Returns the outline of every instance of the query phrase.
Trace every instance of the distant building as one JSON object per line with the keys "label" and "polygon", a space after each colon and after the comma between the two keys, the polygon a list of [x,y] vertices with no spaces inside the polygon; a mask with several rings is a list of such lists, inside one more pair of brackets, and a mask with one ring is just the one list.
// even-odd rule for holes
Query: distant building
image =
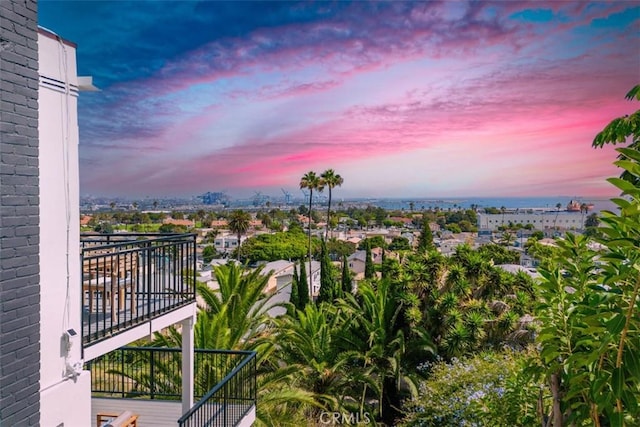
{"label": "distant building", "polygon": [[238,236],[234,234],[229,234],[225,233],[215,238],[214,243],[214,247],[218,252],[223,253],[230,253],[234,251],[238,246],[248,238],[247,236],[241,236],[239,243]]}
{"label": "distant building", "polygon": [[213,228],[226,228],[228,225],[228,221],[226,220],[213,220],[212,222],[211,220],[210,227]]}
{"label": "distant building", "polygon": [[397,217],[389,217],[389,220],[396,223],[400,223],[404,225],[405,226],[411,226],[413,222],[413,218],[399,217],[395,216]]}
{"label": "distant building", "polygon": [[[366,250],[358,250],[347,258],[348,266],[351,270],[356,276],[364,274],[366,262]],[[382,264],[382,249],[378,248],[371,249],[371,254],[372,260],[374,264]]]}
{"label": "distant building", "polygon": [[[318,261],[311,261],[311,272],[307,271],[308,279],[311,282],[309,283],[311,290],[311,295],[313,299],[319,295],[320,285],[320,275],[321,263]],[[306,264],[308,270],[308,260]]]}
{"label": "distant building", "polygon": [[266,263],[262,271],[265,274],[271,274],[265,291],[270,293],[282,288],[292,283],[295,263],[287,260],[279,260]]}
{"label": "distant building", "polygon": [[439,241],[438,249],[440,253],[446,256],[452,256],[456,251],[457,247],[463,245],[468,242],[464,240],[456,238],[450,238],[448,239],[443,239]]}
{"label": "distant building", "polygon": [[263,226],[262,220],[255,219],[251,219],[249,223],[250,227],[257,228],[262,228]]}
{"label": "distant building", "polygon": [[524,226],[531,224],[533,229],[542,231],[555,229],[565,231],[574,229],[578,230],[583,228],[586,215],[580,212],[554,211],[535,211],[531,212],[510,212],[495,214],[477,213],[477,227],[484,232],[492,231],[496,231],[499,227],[520,224]]}

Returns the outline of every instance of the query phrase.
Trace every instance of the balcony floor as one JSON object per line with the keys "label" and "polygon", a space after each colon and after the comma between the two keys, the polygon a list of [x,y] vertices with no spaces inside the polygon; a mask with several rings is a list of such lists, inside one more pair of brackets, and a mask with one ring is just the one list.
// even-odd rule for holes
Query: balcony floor
{"label": "balcony floor", "polygon": [[[96,423],[96,417],[98,413],[120,413],[127,410],[139,415],[138,422],[138,427],[176,427],[177,421],[181,415],[181,403],[177,401],[107,398],[92,398],[92,422]],[[242,427],[247,427],[252,425],[255,420],[255,404],[250,407],[240,409],[247,412],[244,418],[236,425]]]}
{"label": "balcony floor", "polygon": [[147,300],[142,300],[137,297],[135,315],[130,308],[132,306],[131,299],[128,295],[124,302],[125,309],[119,310],[117,301],[113,311],[110,302],[110,298],[107,298],[106,304],[103,304],[103,296],[94,297],[94,303],[93,312],[89,313],[89,307],[86,296],[83,308],[83,337],[97,336],[96,340],[113,335],[129,327],[134,326],[159,314],[170,311],[174,308],[190,303],[182,298],[174,297],[158,298]]}

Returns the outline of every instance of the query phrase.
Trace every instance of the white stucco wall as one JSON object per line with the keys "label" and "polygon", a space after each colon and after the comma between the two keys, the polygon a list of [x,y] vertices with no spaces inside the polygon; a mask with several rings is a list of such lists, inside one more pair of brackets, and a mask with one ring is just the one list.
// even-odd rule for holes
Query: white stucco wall
{"label": "white stucco wall", "polygon": [[[40,81],[39,90],[39,133],[40,207],[40,262],[41,308],[40,338],[41,342],[40,378],[41,396],[41,426],[91,426],[90,387],[89,375],[85,373],[74,380],[68,374],[66,365],[81,362],[81,298],[79,246],[79,181],[78,158],[77,83],[75,49],[73,45],[41,33],[38,40]],[[68,352],[63,344],[65,330],[74,329],[77,333]]]}

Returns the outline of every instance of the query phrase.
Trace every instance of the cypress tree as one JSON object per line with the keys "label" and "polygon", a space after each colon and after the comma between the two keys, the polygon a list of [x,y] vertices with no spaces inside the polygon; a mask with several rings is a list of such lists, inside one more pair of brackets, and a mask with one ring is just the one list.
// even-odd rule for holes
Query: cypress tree
{"label": "cypress tree", "polygon": [[298,282],[298,293],[299,309],[303,309],[308,304],[310,300],[308,283],[306,269],[305,265],[304,260],[301,260],[300,265],[299,275]]}
{"label": "cypress tree", "polygon": [[332,302],[337,296],[335,290],[336,286],[333,275],[331,262],[326,248],[326,244],[323,239],[321,242],[321,259],[320,282],[320,288],[317,303],[326,302]]}
{"label": "cypress tree", "polygon": [[351,272],[348,266],[348,261],[346,255],[343,255],[342,264],[342,271],[341,280],[342,294],[345,295],[353,291],[352,285],[352,281]]}
{"label": "cypress tree", "polygon": [[367,242],[366,245],[366,251],[365,268],[364,275],[365,279],[373,279],[375,276],[375,271],[372,258],[371,247],[369,242]]}
{"label": "cypress tree", "polygon": [[299,281],[297,269],[297,265],[294,263],[294,268],[291,287],[290,302],[296,309],[300,309],[300,304],[298,284]]}
{"label": "cypress tree", "polygon": [[422,227],[421,233],[418,240],[418,245],[417,252],[423,254],[434,247],[433,242],[433,235],[429,226],[429,222],[427,218],[423,216]]}

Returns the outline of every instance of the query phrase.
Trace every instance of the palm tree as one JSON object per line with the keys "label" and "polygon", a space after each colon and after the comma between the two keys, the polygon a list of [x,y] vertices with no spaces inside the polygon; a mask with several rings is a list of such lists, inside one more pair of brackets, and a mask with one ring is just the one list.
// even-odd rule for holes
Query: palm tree
{"label": "palm tree", "polygon": [[554,221],[554,228],[557,232],[557,229],[556,224],[559,212],[562,205],[559,201],[555,206],[556,208],[556,213]]}
{"label": "palm tree", "polygon": [[413,327],[409,333],[400,328],[400,321],[403,305],[394,291],[390,281],[384,280],[374,285],[366,281],[359,283],[358,295],[348,294],[339,303],[349,329],[341,335],[349,340],[342,344],[351,350],[352,357],[359,361],[359,369],[371,380],[365,384],[360,403],[360,412],[364,411],[365,399],[369,391],[374,392],[378,407],[378,416],[389,425],[393,425],[398,413],[403,394],[408,387],[408,394],[416,395],[418,390],[414,367],[408,365],[407,361],[410,354],[416,356],[420,360],[424,360],[425,356],[435,352],[435,347],[426,331],[419,327]]}
{"label": "palm tree", "polygon": [[[339,344],[344,326],[344,320],[339,314],[335,306],[323,303],[322,305],[309,304],[302,310],[298,310],[295,317],[291,316],[283,316],[275,320],[278,332],[273,338],[277,363],[282,366],[295,367],[295,384],[315,397],[317,407],[333,411],[344,409],[344,400],[350,389],[356,384],[351,377],[352,370],[348,363],[349,359],[341,350]],[[308,414],[308,419],[315,418],[312,414]]]}
{"label": "palm tree", "polygon": [[218,316],[224,316],[229,329],[227,333],[229,341],[226,347],[217,348],[242,349],[246,340],[259,334],[259,330],[266,321],[266,311],[270,306],[270,298],[263,298],[263,294],[268,283],[270,274],[262,274],[263,267],[248,271],[244,268],[234,263],[230,263],[216,267],[214,273],[219,286],[217,290],[212,290],[205,284],[198,284],[198,292],[205,303],[204,307],[208,313]]}
{"label": "palm tree", "polygon": [[237,210],[232,212],[229,218],[228,225],[229,230],[237,235],[238,246],[237,247],[237,259],[240,260],[240,254],[241,236],[246,233],[249,228],[251,217],[249,213],[242,210]]}
{"label": "palm tree", "polygon": [[343,178],[332,169],[328,169],[321,174],[321,178],[329,190],[328,204],[327,213],[327,226],[325,232],[325,242],[327,239],[329,228],[331,223],[330,218],[331,210],[332,190],[334,187],[338,187],[342,185],[344,181]]}
{"label": "palm tree", "polygon": [[583,202],[580,206],[581,218],[581,230],[584,230],[585,226],[584,225],[584,215],[588,212],[589,208],[587,204]]}
{"label": "palm tree", "polygon": [[[322,191],[324,187],[324,183],[321,177],[320,177],[313,171],[309,171],[302,177],[299,185],[301,189],[309,189],[309,201],[308,224],[308,253],[309,273],[309,277],[312,277],[311,250],[311,220],[312,210],[313,190]],[[311,292],[308,293],[311,295]]]}

